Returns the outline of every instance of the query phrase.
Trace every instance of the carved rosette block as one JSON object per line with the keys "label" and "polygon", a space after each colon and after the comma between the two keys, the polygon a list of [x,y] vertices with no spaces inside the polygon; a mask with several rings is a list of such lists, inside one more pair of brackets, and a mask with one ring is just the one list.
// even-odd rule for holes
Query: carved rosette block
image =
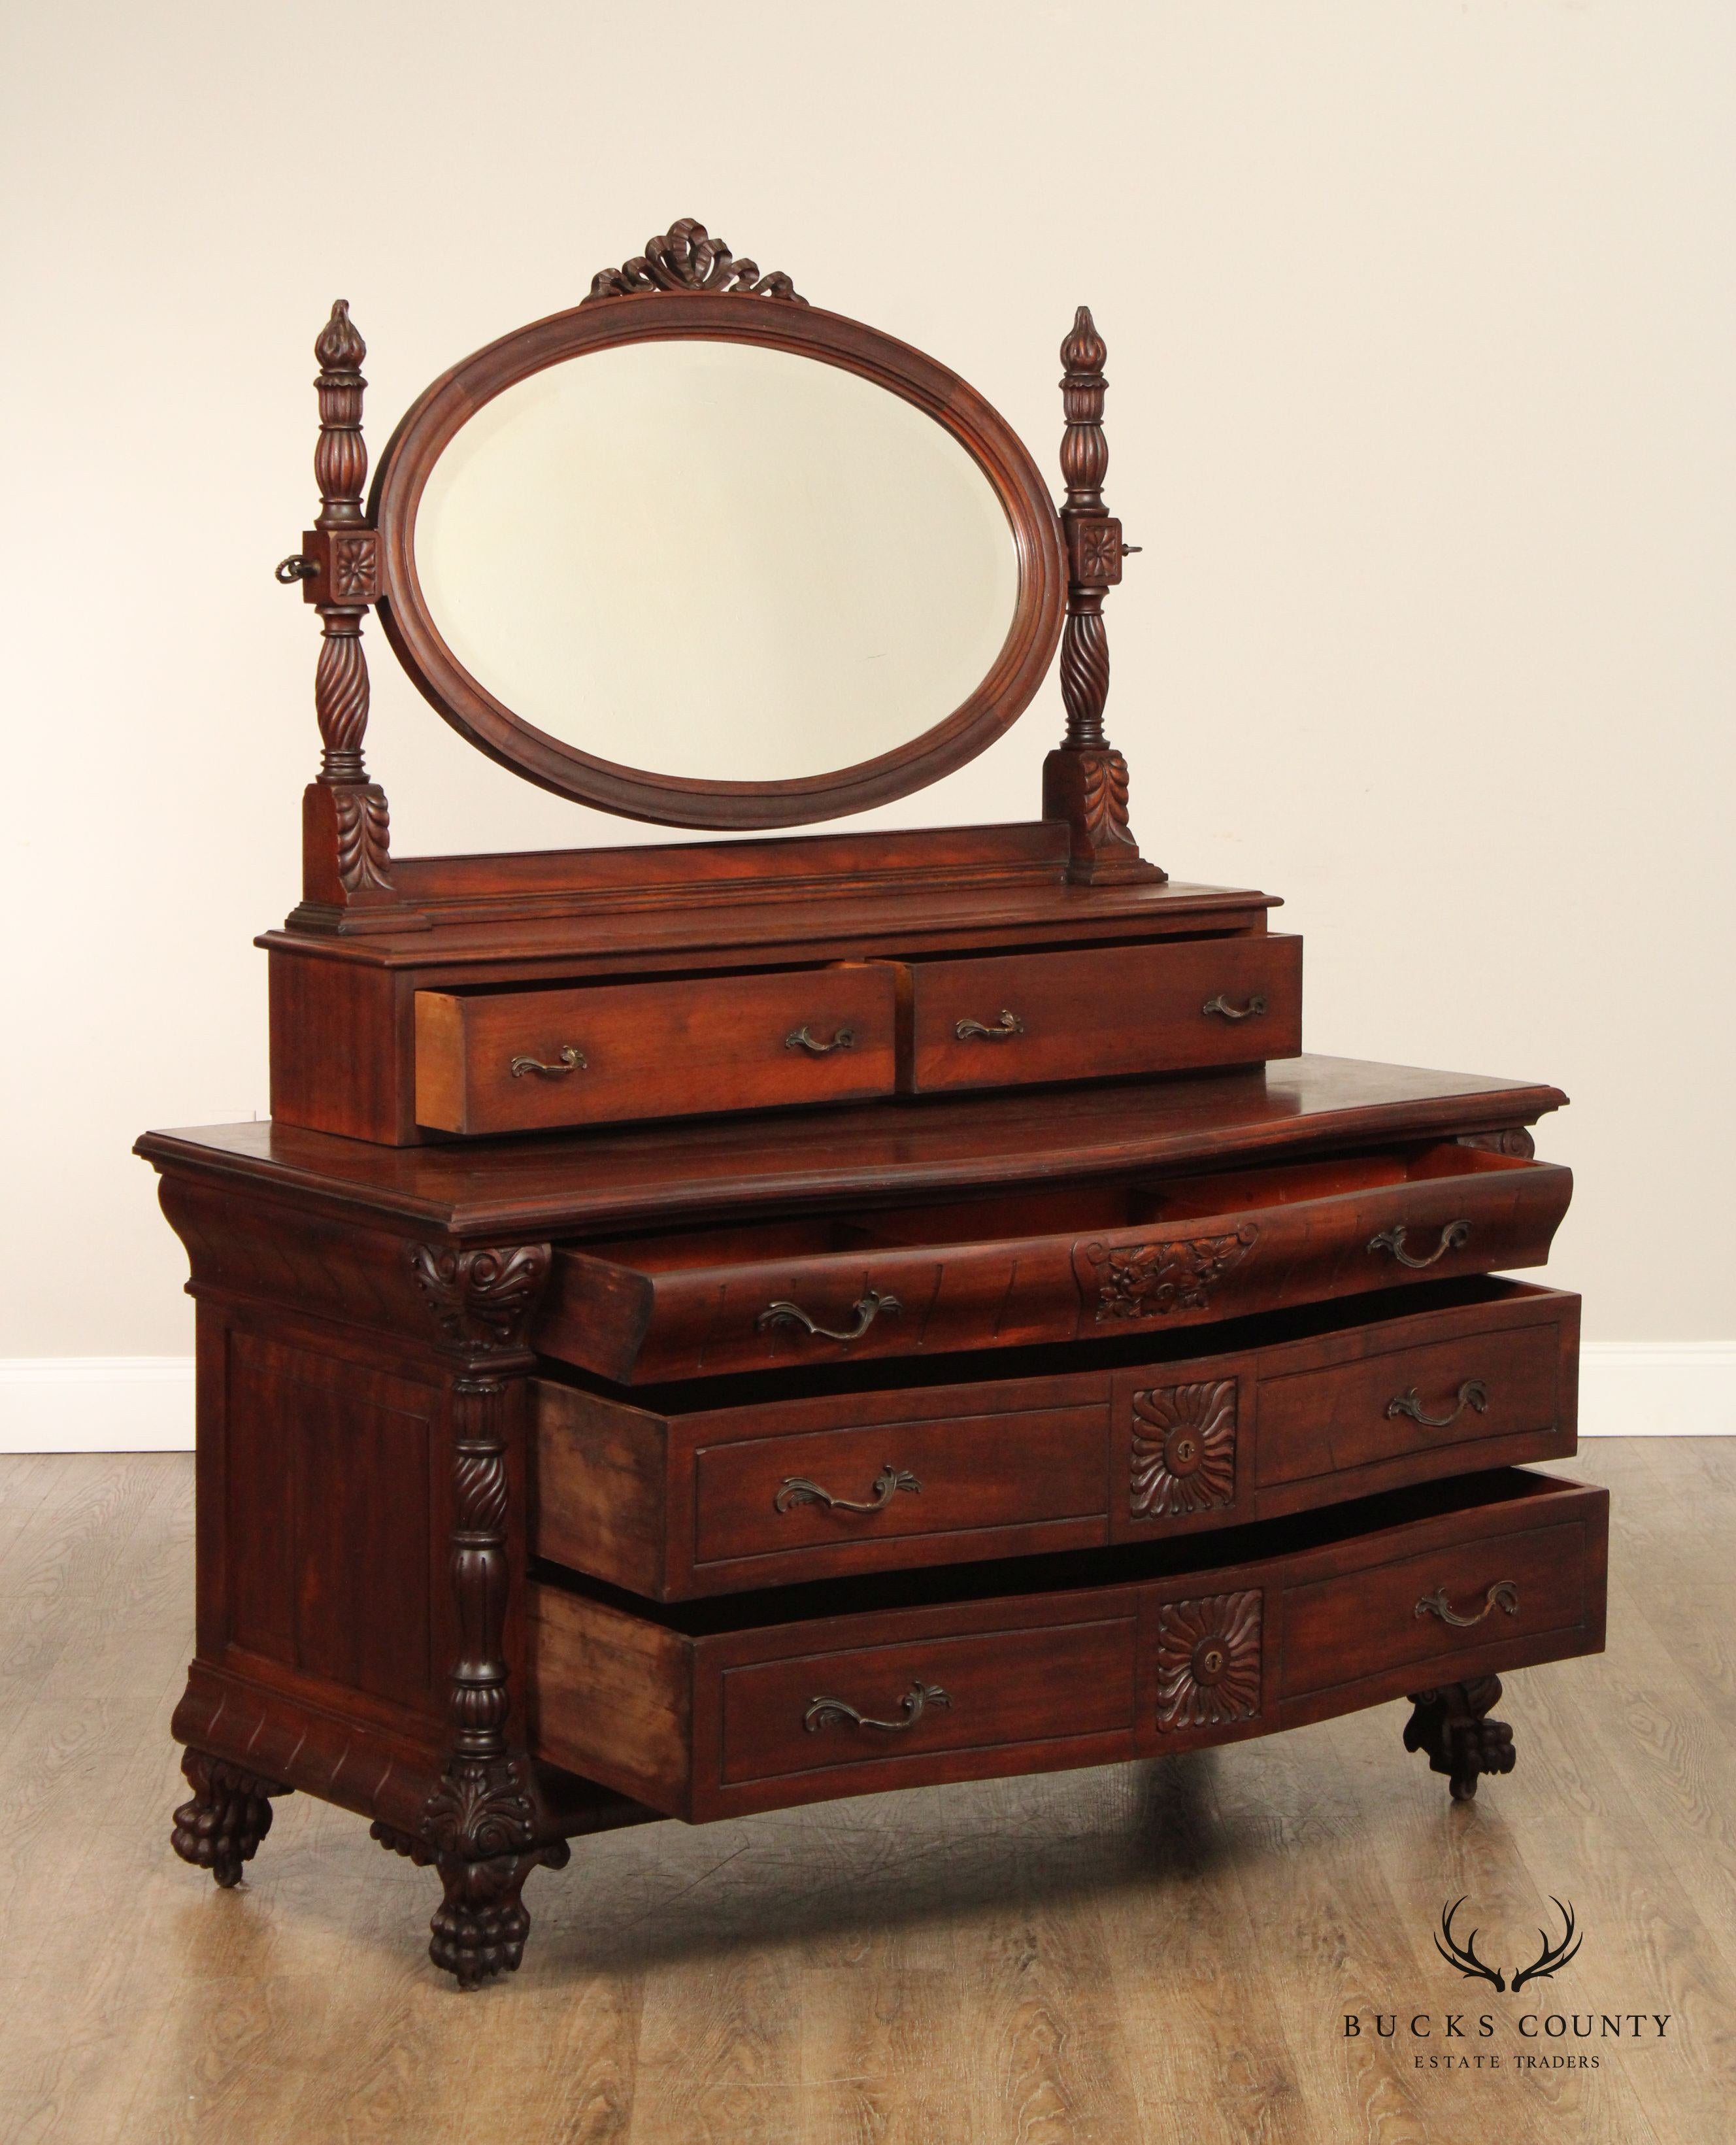
{"label": "carved rosette block", "polygon": [[1170,1733],[1252,1719],[1260,1713],[1261,1695],[1261,1593],[1257,1589],[1166,1605],[1158,1613],[1157,1728]]}
{"label": "carved rosette block", "polygon": [[644,254],[627,260],[620,268],[606,268],[594,276],[584,305],[620,296],[649,292],[706,291],[773,299],[799,305],[808,302],[797,293],[788,276],[778,271],[762,276],[757,264],[749,258],[734,258],[723,239],[711,237],[704,226],[693,218],[679,219],[666,232],[648,240]]}
{"label": "carved rosette block", "polygon": [[1490,1675],[1407,1695],[1414,1710],[1402,1734],[1406,1751],[1426,1751],[1431,1770],[1448,1776],[1452,1799],[1463,1802],[1475,1798],[1479,1775],[1510,1774],[1516,1764],[1512,1729],[1507,1723],[1487,1717],[1501,1697],[1500,1679]]}
{"label": "carved rosette block", "polygon": [[1105,592],[1120,583],[1125,546],[1120,521],[1106,512],[1101,489],[1109,459],[1102,422],[1107,349],[1087,308],[1081,307],[1062,350],[1063,404],[1067,421],[1060,456],[1067,493],[1060,515],[1068,559],[1068,595],[1059,668],[1067,729],[1062,745],[1046,759],[1043,777],[1043,816],[1067,823],[1071,834],[1070,877],[1077,882],[1162,881],[1167,875],[1142,858],[1129,822],[1127,761],[1109,745],[1102,724],[1111,673],[1102,606]]}
{"label": "carved rosette block", "polygon": [[1257,1224],[1245,1222],[1232,1233],[1203,1237],[1167,1238],[1122,1247],[1088,1241],[1074,1246],[1073,1262],[1076,1278],[1087,1302],[1095,1298],[1095,1321],[1163,1316],[1186,1309],[1206,1309],[1216,1283],[1251,1254],[1259,1234]]}
{"label": "carved rosette block", "polygon": [[1237,1381],[1230,1378],[1134,1391],[1128,1508],[1137,1518],[1180,1517],[1231,1505],[1235,1499]]}
{"label": "carved rosette block", "polygon": [[217,1884],[226,1889],[235,1886],[272,1825],[271,1799],[293,1792],[287,1784],[255,1774],[191,1746],[184,1750],[181,1767],[194,1794],[174,1811],[172,1839],[173,1851],[189,1864],[209,1869]]}

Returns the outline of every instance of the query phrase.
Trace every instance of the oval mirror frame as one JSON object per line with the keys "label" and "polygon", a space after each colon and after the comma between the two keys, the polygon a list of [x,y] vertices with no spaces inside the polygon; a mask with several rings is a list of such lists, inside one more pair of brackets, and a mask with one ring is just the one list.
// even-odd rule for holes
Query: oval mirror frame
{"label": "oval mirror frame", "polygon": [[[1027,707],[1048,671],[1062,634],[1067,584],[1064,545],[1052,495],[1022,442],[987,402],[949,370],[912,347],[843,316],[764,293],[659,290],[599,297],[505,336],[455,366],[424,392],[395,430],[377,466],[368,517],[380,534],[380,620],[401,664],[430,703],[473,744],[518,774],[569,799],[632,819],[682,827],[746,831],[812,824],[852,814],[921,789],[970,761],[1002,734]],[[664,775],[592,755],[538,729],[495,698],[458,660],[435,623],[416,573],[413,540],[419,504],[439,458],[468,421],[501,392],[548,367],[622,344],[689,338],[757,344],[843,368],[899,396],[931,417],[967,450],[993,489],[1007,518],[1017,561],[1017,596],[1012,626],[992,668],[958,708],[915,738],[858,764],[794,779],[736,782]]]}

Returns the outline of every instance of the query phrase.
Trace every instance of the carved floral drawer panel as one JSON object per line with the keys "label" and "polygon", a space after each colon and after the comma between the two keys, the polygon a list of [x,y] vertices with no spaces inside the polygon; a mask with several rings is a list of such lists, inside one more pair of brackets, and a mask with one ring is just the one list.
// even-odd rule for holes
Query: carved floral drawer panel
{"label": "carved floral drawer panel", "polygon": [[1078,1367],[954,1381],[942,1375],[864,1388],[860,1382],[793,1393],[777,1374],[634,1400],[545,1378],[532,1386],[535,1552],[550,1561],[661,1601],[852,1573],[1032,1554],[1228,1525],[1475,1469],[1560,1456],[1574,1450],[1578,1298],[1561,1292],[1493,1280],[1446,1287],[1437,1303],[1395,1293],[1302,1314],[1232,1322],[1210,1356],[1181,1343],[1130,1364],[1134,1342],[1096,1347]]}
{"label": "carved floral drawer panel", "polygon": [[750,1595],[655,1611],[543,1580],[530,1588],[531,1743],[537,1754],[669,1814],[699,1821],[893,1787],[1103,1763],[1266,1733],[1410,1694],[1427,1703],[1440,1687],[1599,1649],[1603,1642],[1608,1501],[1604,1491],[1510,1471],[1473,1476],[1211,1538]]}
{"label": "carved floral drawer panel", "polygon": [[1293,1055],[1301,1048],[1301,938],[1262,933],[1166,943],[911,963],[909,967],[909,1068],[901,1084],[918,1093],[1243,1064]]}
{"label": "carved floral drawer panel", "polygon": [[1543,1263],[1571,1193],[1568,1169],[1450,1142],[1415,1148],[1152,1182],[1137,1179],[1026,1189],[985,1198],[675,1232],[560,1251],[535,1339],[540,1351],[623,1384],[874,1356],[907,1356],[1121,1336],[1422,1281]]}

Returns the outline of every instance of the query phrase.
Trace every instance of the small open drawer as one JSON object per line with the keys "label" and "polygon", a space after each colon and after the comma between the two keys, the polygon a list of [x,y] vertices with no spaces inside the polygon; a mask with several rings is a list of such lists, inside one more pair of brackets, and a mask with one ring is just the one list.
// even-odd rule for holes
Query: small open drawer
{"label": "small open drawer", "polygon": [[1608,1499],[1604,1491],[1517,1471],[1482,1475],[1187,1540],[783,1589],[659,1608],[545,1578],[529,1587],[530,1739],[534,1754],[674,1815],[699,1821],[894,1787],[1099,1764],[1261,1734],[1440,1685],[1599,1650],[1604,1643]]}
{"label": "small open drawer", "polygon": [[1189,1177],[1091,1181],[917,1207],[744,1223],[562,1248],[534,1338],[539,1351],[622,1384],[784,1366],[1112,1337],[1387,1287],[1392,1284],[1543,1264],[1571,1194],[1570,1172],[1451,1142]]}

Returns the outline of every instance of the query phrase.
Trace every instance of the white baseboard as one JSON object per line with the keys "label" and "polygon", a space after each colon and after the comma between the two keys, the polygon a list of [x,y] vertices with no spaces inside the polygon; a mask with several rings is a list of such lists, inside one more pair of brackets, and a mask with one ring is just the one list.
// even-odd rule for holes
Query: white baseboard
{"label": "white baseboard", "polygon": [[[193,1443],[194,1382],[192,1357],[0,1358],[0,1453],[149,1451],[191,1450]],[[1581,1354],[1580,1431],[1583,1436],[1736,1435],[1736,1342],[1586,1343]]]}
{"label": "white baseboard", "polygon": [[192,1357],[118,1357],[0,1358],[0,1453],[156,1451],[191,1450],[194,1441],[194,1367]]}

